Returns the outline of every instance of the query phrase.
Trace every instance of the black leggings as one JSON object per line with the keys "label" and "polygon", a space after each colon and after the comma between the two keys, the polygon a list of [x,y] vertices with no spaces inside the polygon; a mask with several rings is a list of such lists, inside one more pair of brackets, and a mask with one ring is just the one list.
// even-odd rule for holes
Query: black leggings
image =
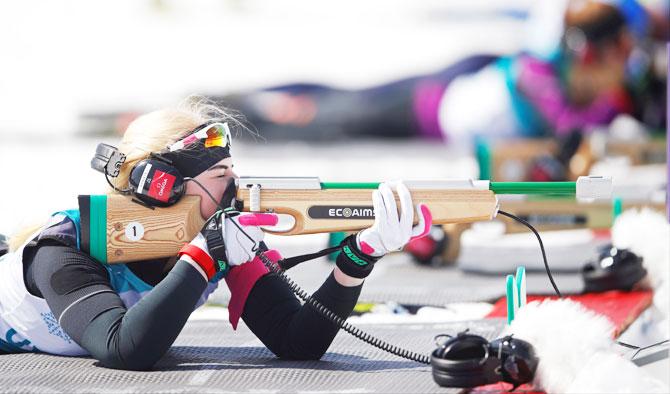
{"label": "black leggings", "polygon": [[[27,288],[33,295],[44,298],[65,332],[103,365],[112,368],[142,370],[150,369],[169,348],[179,334],[206,287],[206,282],[191,264],[180,260],[151,291],[136,304],[127,309],[116,292],[112,289],[106,270],[88,255],[71,247],[48,244],[26,253],[24,277]],[[267,347],[279,357],[291,359],[318,359],[324,354],[338,331],[338,327],[318,314],[312,307],[302,305],[284,282],[273,274],[266,274],[253,286],[241,316],[249,327]],[[362,286],[346,287],[339,285],[331,274],[313,297],[343,318],[348,317],[356,303]]]}

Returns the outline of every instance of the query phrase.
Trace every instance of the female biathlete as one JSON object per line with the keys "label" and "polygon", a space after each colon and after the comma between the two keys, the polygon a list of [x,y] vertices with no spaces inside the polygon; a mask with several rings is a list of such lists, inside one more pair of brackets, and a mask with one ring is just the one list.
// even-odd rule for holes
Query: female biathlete
{"label": "female biathlete", "polygon": [[[206,300],[223,277],[231,290],[230,319],[235,328],[240,316],[255,335],[278,357],[289,359],[318,359],[325,353],[339,329],[336,324],[324,318],[311,306],[301,304],[285,282],[269,271],[254,252],[264,237],[253,215],[237,215],[229,210],[224,214],[220,208],[226,205],[222,198],[235,175],[227,124],[238,125],[233,119],[217,108],[201,102],[150,113],[136,119],[125,132],[119,150],[127,157],[114,181],[114,194],[127,187],[132,170],[148,157],[173,166],[186,178],[185,193],[201,197],[200,210],[203,218],[209,218],[200,233],[173,258],[112,265],[102,264],[80,249],[79,211],[65,211],[54,214],[46,225],[28,235],[12,238],[12,251],[0,257],[0,353],[39,352],[60,355],[90,355],[106,367],[135,370],[150,370],[172,345],[192,312]],[[349,253],[340,253],[336,267],[312,297],[342,318],[348,317],[356,303],[365,277],[369,275],[376,261],[390,251],[401,249],[412,237],[425,235],[430,225],[430,215],[425,207],[419,207],[419,224],[413,227],[414,209],[408,189],[400,182],[394,184],[384,183],[373,194],[375,225],[347,239],[341,246]],[[398,212],[392,188],[396,191],[400,204]],[[272,251],[266,255],[277,257],[278,252]]]}

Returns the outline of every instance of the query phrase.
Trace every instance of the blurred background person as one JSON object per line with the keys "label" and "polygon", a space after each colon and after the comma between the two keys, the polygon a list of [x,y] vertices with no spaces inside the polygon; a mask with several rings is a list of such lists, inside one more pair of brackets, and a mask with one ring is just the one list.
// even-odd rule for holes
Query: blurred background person
{"label": "blurred background person", "polygon": [[654,68],[653,57],[658,48],[651,44],[663,28],[663,21],[659,22],[651,17],[659,5],[644,7],[635,0],[608,1],[592,0],[571,0],[560,5],[544,3],[540,8],[563,9],[563,15],[555,12],[536,12],[529,22],[530,32],[542,37],[547,25],[556,25],[558,19],[562,26],[560,40],[545,39],[543,53],[530,48],[512,56],[485,54],[469,56],[436,73],[408,78],[365,89],[351,90],[313,83],[293,83],[245,93],[219,96],[218,100],[245,113],[251,125],[270,140],[334,140],[350,138],[426,138],[460,144],[469,142],[475,135],[493,138],[554,136],[561,138],[574,131],[586,132],[594,127],[608,125],[617,115],[628,114],[655,130],[665,126],[665,73]]}

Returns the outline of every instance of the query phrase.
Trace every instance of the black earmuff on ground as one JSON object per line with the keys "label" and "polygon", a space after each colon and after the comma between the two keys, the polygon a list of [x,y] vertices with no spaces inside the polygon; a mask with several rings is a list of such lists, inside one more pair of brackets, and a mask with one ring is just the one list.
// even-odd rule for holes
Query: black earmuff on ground
{"label": "black earmuff on ground", "polygon": [[643,265],[643,258],[627,249],[620,249],[609,244],[602,247],[599,252],[599,256],[594,260],[587,262],[582,269],[582,275],[584,279],[585,287],[584,292],[603,292],[611,290],[631,291],[635,285],[647,275],[647,271]]}
{"label": "black earmuff on ground", "polygon": [[431,353],[432,374],[436,383],[443,387],[450,387],[469,388],[503,381],[513,384],[515,388],[522,384],[532,382],[539,361],[531,344],[525,341],[509,336],[496,339],[490,342],[481,336],[462,332],[450,338]]}

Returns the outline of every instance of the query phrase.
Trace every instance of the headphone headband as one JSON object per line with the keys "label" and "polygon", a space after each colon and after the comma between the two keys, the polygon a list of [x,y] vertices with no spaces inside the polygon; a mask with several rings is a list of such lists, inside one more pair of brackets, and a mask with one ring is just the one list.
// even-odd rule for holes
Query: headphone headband
{"label": "headphone headband", "polygon": [[202,125],[180,140],[170,145],[162,151],[155,154],[170,163],[179,170],[182,175],[188,177],[195,177],[223,159],[231,156],[230,149],[231,134],[227,123],[214,122],[210,122]]}

